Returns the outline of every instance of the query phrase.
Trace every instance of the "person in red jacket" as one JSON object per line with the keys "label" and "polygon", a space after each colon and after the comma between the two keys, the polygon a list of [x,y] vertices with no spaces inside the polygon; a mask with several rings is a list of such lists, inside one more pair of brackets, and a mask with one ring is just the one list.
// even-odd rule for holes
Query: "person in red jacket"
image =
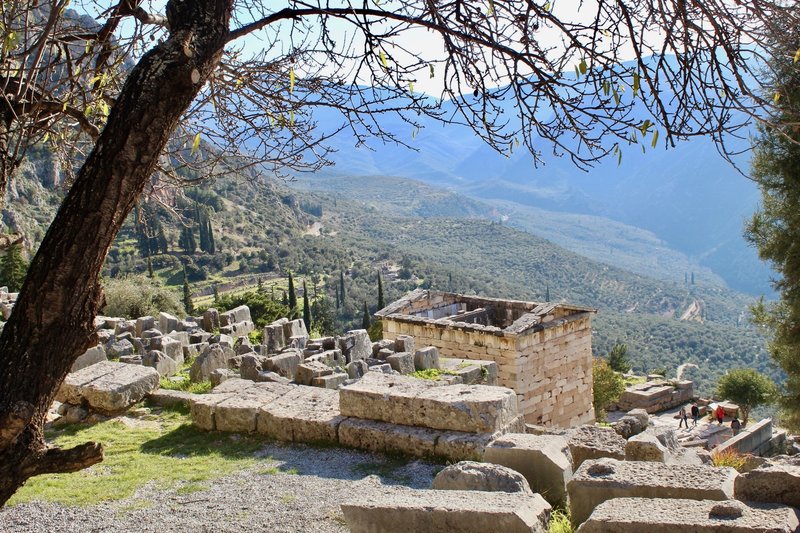
{"label": "person in red jacket", "polygon": [[725,413],[723,407],[720,405],[718,405],[715,411],[715,415],[718,421],[719,425],[722,425]]}

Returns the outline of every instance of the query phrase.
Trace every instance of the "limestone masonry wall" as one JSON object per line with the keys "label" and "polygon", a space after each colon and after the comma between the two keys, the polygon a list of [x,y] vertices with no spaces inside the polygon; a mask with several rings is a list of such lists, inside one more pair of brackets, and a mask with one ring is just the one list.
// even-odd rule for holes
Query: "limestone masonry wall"
{"label": "limestone masonry wall", "polygon": [[[393,340],[402,335],[414,336],[416,345],[435,345],[443,356],[494,361],[498,366],[499,384],[515,391],[526,422],[537,424],[567,427],[593,421],[592,389],[591,317],[594,311],[581,308],[471,297],[432,291],[416,291],[381,311],[384,338]],[[491,324],[460,322],[459,315],[473,317],[475,309],[486,308]]]}

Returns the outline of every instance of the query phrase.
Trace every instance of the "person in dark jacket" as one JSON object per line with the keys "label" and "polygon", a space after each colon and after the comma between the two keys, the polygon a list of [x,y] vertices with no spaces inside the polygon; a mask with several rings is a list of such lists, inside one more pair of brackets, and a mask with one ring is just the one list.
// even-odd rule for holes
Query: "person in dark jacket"
{"label": "person in dark jacket", "polygon": [[691,413],[693,421],[693,426],[696,426],[699,416],[699,408],[696,402],[694,402],[691,407]]}

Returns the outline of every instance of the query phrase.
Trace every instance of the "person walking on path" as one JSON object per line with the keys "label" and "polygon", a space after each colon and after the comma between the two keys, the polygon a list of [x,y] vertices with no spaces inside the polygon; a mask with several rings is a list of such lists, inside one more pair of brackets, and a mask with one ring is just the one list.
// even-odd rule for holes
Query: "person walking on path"
{"label": "person walking on path", "polygon": [[679,412],[679,416],[680,420],[679,423],[679,430],[681,427],[684,423],[687,430],[689,429],[688,423],[688,420],[686,408],[685,406],[682,406]]}
{"label": "person walking on path", "polygon": [[691,407],[691,413],[693,421],[693,427],[697,425],[697,423],[699,416],[699,408],[696,402],[694,402]]}
{"label": "person walking on path", "polygon": [[741,428],[741,424],[737,417],[733,417],[735,418],[731,421],[731,427],[733,434],[733,436],[736,436],[739,432]]}
{"label": "person walking on path", "polygon": [[718,425],[722,425],[724,417],[724,410],[722,406],[718,405],[715,411],[715,415],[718,421]]}

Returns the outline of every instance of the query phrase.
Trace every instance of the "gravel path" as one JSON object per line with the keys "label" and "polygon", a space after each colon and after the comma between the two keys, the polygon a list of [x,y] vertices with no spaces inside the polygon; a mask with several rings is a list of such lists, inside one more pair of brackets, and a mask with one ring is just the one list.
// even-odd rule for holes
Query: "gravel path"
{"label": "gravel path", "polygon": [[443,466],[422,461],[402,460],[357,451],[334,448],[322,449],[298,445],[270,444],[259,453],[265,458],[256,466],[210,482],[207,489],[185,494],[172,490],[164,491],[145,486],[129,499],[86,507],[67,507],[57,504],[38,502],[19,505],[0,510],[0,531],[9,533],[48,532],[80,533],[85,532],[335,532],[348,531],[338,504],[358,498],[370,499],[370,493],[377,493],[389,485],[402,485],[414,488],[429,488],[434,475]]}

